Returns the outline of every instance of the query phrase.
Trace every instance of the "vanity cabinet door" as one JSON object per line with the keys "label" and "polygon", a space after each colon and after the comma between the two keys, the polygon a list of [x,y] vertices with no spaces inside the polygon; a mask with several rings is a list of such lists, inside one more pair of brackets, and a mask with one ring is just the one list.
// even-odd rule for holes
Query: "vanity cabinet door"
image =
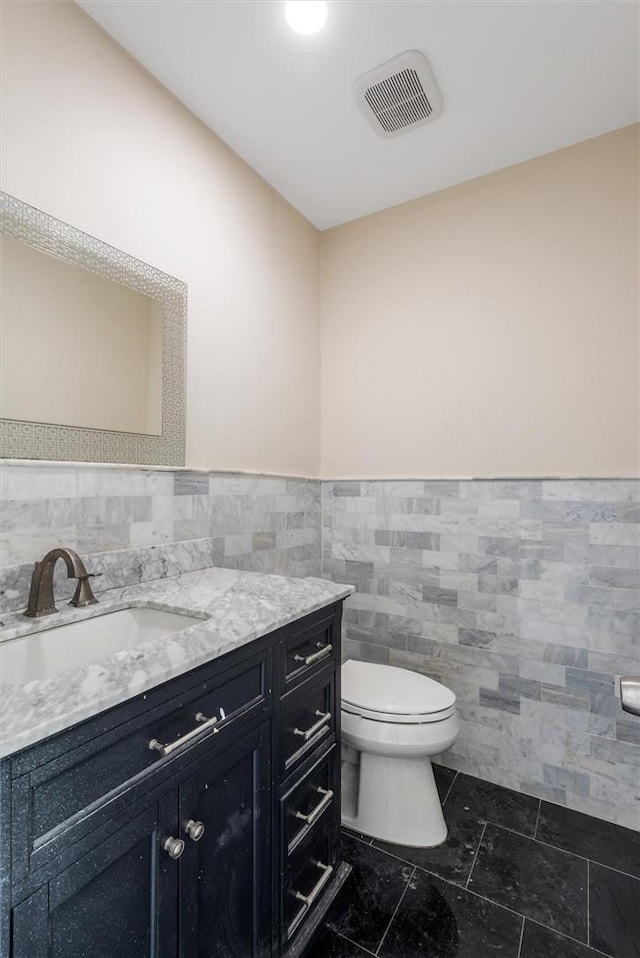
{"label": "vanity cabinet door", "polygon": [[181,925],[180,958],[266,958],[270,953],[271,897],[270,874],[271,839],[270,726],[267,722],[244,737],[220,756],[208,759],[204,754],[200,770],[180,787],[180,824],[187,846],[180,864],[180,905]]}
{"label": "vanity cabinet door", "polygon": [[163,847],[177,825],[175,792],[137,816],[26,899],[13,908],[11,958],[152,958],[175,958],[177,951],[177,884],[179,863],[168,856]]}

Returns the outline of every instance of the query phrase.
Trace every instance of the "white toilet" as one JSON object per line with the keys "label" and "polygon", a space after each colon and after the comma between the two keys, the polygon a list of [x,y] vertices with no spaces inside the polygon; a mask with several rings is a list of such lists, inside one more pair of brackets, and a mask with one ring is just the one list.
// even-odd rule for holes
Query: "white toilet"
{"label": "white toilet", "polygon": [[343,804],[342,823],[355,830],[391,843],[421,847],[435,846],[446,840],[447,830],[431,766],[431,757],[441,753],[451,746],[457,737],[459,729],[454,693],[443,685],[421,674],[391,666],[348,660],[342,666],[342,704],[341,708],[343,749],[342,778]]}

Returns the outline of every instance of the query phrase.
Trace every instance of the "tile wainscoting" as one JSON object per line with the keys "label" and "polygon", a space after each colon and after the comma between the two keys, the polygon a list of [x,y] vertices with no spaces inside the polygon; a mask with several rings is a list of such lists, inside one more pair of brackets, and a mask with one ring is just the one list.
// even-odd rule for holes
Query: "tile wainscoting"
{"label": "tile wainscoting", "polygon": [[[231,473],[112,466],[4,462],[2,466],[1,608],[6,611],[25,607],[33,562],[55,545],[68,545],[88,557],[89,570],[103,575],[93,583],[98,591],[213,565],[298,576],[320,575],[357,586],[345,609],[346,652],[350,657],[390,663],[423,671],[451,687],[457,694],[462,727],[456,746],[440,760],[451,768],[636,829],[640,827],[640,720],[622,712],[615,694],[614,675],[640,672],[640,480],[327,481]],[[56,595],[62,600],[72,594],[74,584],[59,563]]]}
{"label": "tile wainscoting", "polygon": [[[0,541],[0,609],[5,612],[25,606],[34,562],[55,546],[71,547],[87,558],[89,570],[102,576],[92,582],[95,592],[215,565],[243,570],[300,576],[321,575],[321,485],[318,480],[213,472],[91,465],[18,463],[6,462],[0,466],[2,535]],[[56,572],[56,595],[61,600],[73,593],[74,582],[67,581],[62,562]]]}
{"label": "tile wainscoting", "polygon": [[346,655],[419,670],[443,682],[456,692],[461,722],[459,739],[440,761],[454,769],[636,829],[640,828],[640,719],[622,712],[615,690],[615,675],[640,672],[640,480],[530,480],[408,481],[340,481],[323,483],[323,565],[325,577],[355,585],[358,592],[345,603]]}

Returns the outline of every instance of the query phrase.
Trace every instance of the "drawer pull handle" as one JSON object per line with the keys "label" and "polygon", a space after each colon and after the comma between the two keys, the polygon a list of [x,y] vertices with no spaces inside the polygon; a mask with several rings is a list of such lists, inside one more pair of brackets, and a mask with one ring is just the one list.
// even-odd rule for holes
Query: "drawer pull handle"
{"label": "drawer pull handle", "polygon": [[297,810],[296,814],[296,818],[305,822],[307,826],[312,826],[317,819],[331,802],[333,798],[334,794],[333,790],[328,790],[318,786],[317,792],[323,796],[321,800],[311,812],[306,815]]}
{"label": "drawer pull handle", "polygon": [[291,895],[297,900],[302,901],[302,906],[297,914],[287,929],[287,937],[291,938],[302,920],[318,897],[329,880],[334,870],[331,865],[326,865],[319,861],[314,863],[323,873],[319,880],[312,890],[308,895],[304,895],[300,892],[291,891]]}
{"label": "drawer pull handle", "polygon": [[184,829],[186,833],[192,841],[197,842],[204,836],[205,830],[205,825],[200,821],[193,820],[191,819],[185,824]]}
{"label": "drawer pull handle", "polygon": [[323,873],[311,892],[306,896],[299,892],[295,892],[294,898],[302,902],[308,910],[320,895],[323,889],[329,880],[333,870],[333,866],[324,864],[318,860],[315,864]]}
{"label": "drawer pull handle", "polygon": [[322,645],[318,644],[319,651],[308,656],[304,656],[299,654],[294,654],[294,661],[302,663],[306,666],[309,666],[319,661],[327,656],[332,652],[333,648],[332,644]]}
{"label": "drawer pull handle", "polygon": [[169,755],[194,739],[202,735],[215,726],[218,721],[217,717],[208,718],[199,711],[194,718],[201,724],[183,736],[168,744],[162,744],[155,738],[150,741],[148,746],[150,750],[157,751],[160,755],[164,757]]}
{"label": "drawer pull handle", "polygon": [[330,722],[332,717],[331,712],[326,712],[324,713],[319,710],[315,710],[314,714],[318,717],[318,721],[313,724],[308,730],[302,730],[297,727],[293,729],[293,734],[303,738],[305,742],[312,738],[319,730]]}
{"label": "drawer pull handle", "polygon": [[185,842],[181,838],[170,837],[165,840],[163,845],[163,849],[172,860],[178,860],[182,855],[185,849]]}

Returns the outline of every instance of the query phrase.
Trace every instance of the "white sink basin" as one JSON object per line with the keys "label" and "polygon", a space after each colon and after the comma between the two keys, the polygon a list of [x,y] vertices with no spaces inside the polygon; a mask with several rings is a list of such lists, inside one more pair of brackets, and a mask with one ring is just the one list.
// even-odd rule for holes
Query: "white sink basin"
{"label": "white sink basin", "polygon": [[117,652],[130,649],[154,639],[159,639],[183,630],[204,620],[194,616],[142,607],[109,612],[21,637],[0,642],[0,682],[18,684],[47,678],[81,666],[99,662]]}

